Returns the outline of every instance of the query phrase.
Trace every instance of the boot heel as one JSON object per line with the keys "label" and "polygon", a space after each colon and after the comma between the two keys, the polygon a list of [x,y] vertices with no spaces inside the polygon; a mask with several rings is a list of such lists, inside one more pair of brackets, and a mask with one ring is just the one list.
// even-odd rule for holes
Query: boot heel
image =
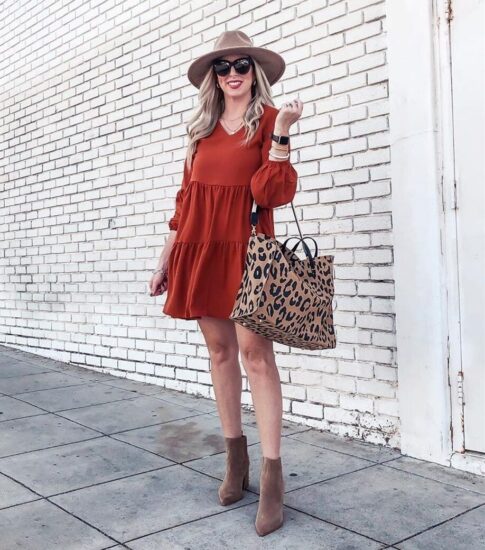
{"label": "boot heel", "polygon": [[248,489],[249,483],[249,470],[248,470],[245,475],[243,479],[242,486],[243,489]]}

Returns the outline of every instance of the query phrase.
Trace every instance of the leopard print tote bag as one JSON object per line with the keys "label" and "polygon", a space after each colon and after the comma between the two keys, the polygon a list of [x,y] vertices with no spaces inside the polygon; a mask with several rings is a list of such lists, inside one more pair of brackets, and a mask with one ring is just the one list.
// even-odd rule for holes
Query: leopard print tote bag
{"label": "leopard print tote bag", "polygon": [[[268,235],[255,233],[259,208],[253,200],[250,222],[252,229],[248,244],[243,276],[230,317],[234,321],[271,340],[293,347],[312,350],[336,348],[336,340],[333,321],[334,269],[334,255],[317,256],[318,246],[314,238],[302,236],[293,203],[291,203],[300,237],[291,237],[282,243]],[[307,258],[301,259],[294,253],[300,242]],[[312,240],[316,249],[313,256],[305,240]],[[288,240],[297,238],[299,242],[291,249],[287,247]]]}

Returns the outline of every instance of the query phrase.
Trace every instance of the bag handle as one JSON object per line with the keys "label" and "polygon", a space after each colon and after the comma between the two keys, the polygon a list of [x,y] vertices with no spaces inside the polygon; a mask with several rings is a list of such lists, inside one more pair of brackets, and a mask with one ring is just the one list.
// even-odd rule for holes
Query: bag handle
{"label": "bag handle", "polygon": [[[287,238],[283,244],[284,247],[286,247],[286,243],[293,238],[297,238],[298,241],[291,251],[294,253],[300,242],[301,242],[304,252],[308,259],[313,272],[315,272],[315,263],[314,258],[317,257],[318,251],[318,246],[315,240],[311,237],[304,237],[301,230],[293,203],[292,201],[291,204],[295,220],[297,225],[300,238],[293,236]],[[252,227],[251,234],[256,236],[256,226],[258,222],[259,212],[259,205],[257,205],[253,197],[252,202],[252,207],[250,217],[250,223]],[[305,242],[305,239],[310,239],[314,242],[315,246],[315,254],[312,256],[311,252],[308,246]]]}
{"label": "bag handle", "polygon": [[[256,233],[256,226],[258,222],[259,212],[259,205],[257,205],[253,197],[252,202],[252,207],[250,217],[250,223],[252,227],[252,234],[255,235]],[[293,213],[300,237],[302,239],[304,239],[296,214],[294,206],[292,201],[291,203]]]}

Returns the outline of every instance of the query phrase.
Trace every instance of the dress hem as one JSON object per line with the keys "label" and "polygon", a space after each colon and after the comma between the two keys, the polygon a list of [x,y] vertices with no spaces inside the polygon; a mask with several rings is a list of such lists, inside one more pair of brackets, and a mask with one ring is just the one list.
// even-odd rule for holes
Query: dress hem
{"label": "dress hem", "polygon": [[199,319],[202,317],[210,317],[220,319],[233,320],[228,316],[224,316],[208,313],[206,313],[192,314],[192,316],[181,314],[177,314],[175,313],[171,314],[167,312],[162,309],[162,313],[172,318],[178,319],[189,320],[194,320]]}

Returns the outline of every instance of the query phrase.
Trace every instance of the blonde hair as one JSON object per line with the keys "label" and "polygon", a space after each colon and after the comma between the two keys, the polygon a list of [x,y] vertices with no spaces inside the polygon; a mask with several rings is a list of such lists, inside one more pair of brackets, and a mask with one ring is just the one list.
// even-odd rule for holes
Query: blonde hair
{"label": "blonde hair", "polygon": [[[190,171],[194,154],[199,140],[211,134],[224,110],[224,94],[220,88],[216,87],[217,77],[211,66],[201,84],[198,97],[198,105],[186,127],[189,138],[186,160],[187,166]],[[240,142],[241,146],[247,145],[257,131],[259,124],[259,119],[263,113],[263,105],[268,104],[274,106],[269,82],[259,63],[253,58],[253,77],[257,84],[251,86],[251,93],[252,97],[243,118],[243,126],[245,130],[244,139]]]}

